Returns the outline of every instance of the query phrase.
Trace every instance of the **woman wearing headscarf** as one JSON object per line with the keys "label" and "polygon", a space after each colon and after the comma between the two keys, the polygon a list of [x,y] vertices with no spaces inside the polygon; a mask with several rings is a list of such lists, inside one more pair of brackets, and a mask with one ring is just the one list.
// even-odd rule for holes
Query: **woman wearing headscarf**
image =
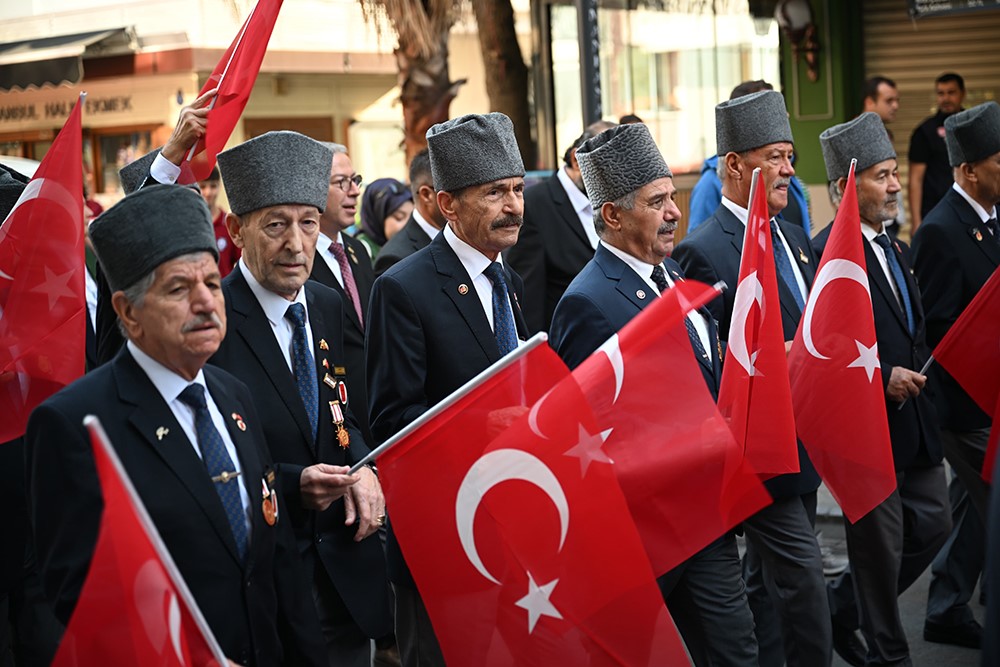
{"label": "woman wearing headscarf", "polygon": [[361,230],[356,236],[367,248],[373,260],[383,245],[405,225],[413,209],[412,195],[408,187],[396,179],[384,178],[373,181],[367,186],[362,196],[361,209]]}

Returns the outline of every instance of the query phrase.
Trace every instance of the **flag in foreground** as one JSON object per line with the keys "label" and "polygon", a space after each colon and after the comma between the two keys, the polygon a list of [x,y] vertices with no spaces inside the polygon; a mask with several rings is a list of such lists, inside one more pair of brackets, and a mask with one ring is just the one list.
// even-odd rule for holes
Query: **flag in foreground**
{"label": "flag in foreground", "polygon": [[614,462],[614,469],[655,573],[661,575],[692,556],[746,518],[772,502],[755,471],[744,460],[742,450],[716,406],[696,361],[683,320],[687,313],[718,295],[718,289],[689,280],[679,282],[643,311],[572,372],[596,417],[597,428],[606,439],[604,450]]}
{"label": "flag in foreground", "polygon": [[81,114],[83,98],[82,94],[64,125],[30,181],[0,228],[0,415],[0,443],[22,436],[31,411],[44,400],[82,375],[85,369],[86,320],[83,209],[84,204],[81,162]]}
{"label": "flag in foreground", "polygon": [[888,497],[896,485],[876,336],[856,192],[853,161],[844,194],[789,355],[789,368],[797,432],[818,472],[850,521],[856,522]]}
{"label": "flag in foreground", "polygon": [[394,532],[422,596],[447,663],[459,665],[672,665],[689,664],[663,601],[606,454],[602,450],[603,438],[581,393],[554,352],[545,344],[508,355],[488,378],[379,458],[379,469]]}
{"label": "flag in foreground", "polygon": [[750,466],[759,473],[769,476],[799,472],[798,453],[775,265],[763,177],[758,179],[752,193],[748,219],[745,230],[739,275],[718,402],[720,412],[727,421]]}
{"label": "flag in foreground", "polygon": [[163,543],[97,418],[90,416],[86,420],[102,490],[104,506],[99,535],[87,578],[52,665],[56,667],[91,667],[95,665],[136,665],[170,667],[216,667],[228,664]]}

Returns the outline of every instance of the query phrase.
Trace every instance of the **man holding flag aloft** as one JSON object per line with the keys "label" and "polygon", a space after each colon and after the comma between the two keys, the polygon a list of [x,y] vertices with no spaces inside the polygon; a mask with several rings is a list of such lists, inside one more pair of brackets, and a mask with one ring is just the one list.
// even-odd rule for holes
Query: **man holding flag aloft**
{"label": "man holding flag aloft", "polygon": [[860,627],[868,645],[868,661],[851,664],[893,664],[907,659],[909,652],[896,597],[908,588],[927,567],[949,533],[950,521],[937,413],[924,388],[927,378],[918,372],[930,354],[925,337],[925,320],[919,290],[912,276],[905,244],[887,235],[883,222],[896,218],[900,188],[895,150],[878,115],[868,112],[846,123],[829,128],[819,136],[831,189],[842,196],[847,185],[851,159],[858,159],[855,175],[858,208],[870,292],[897,486],[887,499],[855,523],[845,522],[851,567],[829,586],[834,624],[851,632]]}

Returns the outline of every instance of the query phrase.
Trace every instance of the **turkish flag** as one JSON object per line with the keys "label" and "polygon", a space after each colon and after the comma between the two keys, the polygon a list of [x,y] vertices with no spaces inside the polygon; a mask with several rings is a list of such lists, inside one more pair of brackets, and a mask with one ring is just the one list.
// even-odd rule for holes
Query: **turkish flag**
{"label": "turkish flag", "polygon": [[219,90],[212,102],[208,116],[205,134],[194,147],[190,161],[190,168],[195,182],[208,178],[216,162],[218,153],[223,150],[244,110],[257,77],[283,0],[259,0],[232,43],[220,60],[200,91],[199,96],[218,85]]}
{"label": "turkish flag", "polygon": [[603,439],[584,398],[561,361],[546,344],[501,360],[502,368],[377,459],[393,529],[425,604],[448,665],[664,665],[689,664],[665,606],[606,454],[602,450]]}
{"label": "turkish flag", "polygon": [[1000,396],[1000,268],[998,268],[960,315],[933,351],[933,357],[961,386],[985,413],[990,414]]}
{"label": "turkish flag", "polygon": [[56,667],[91,667],[95,665],[155,665],[161,667],[209,667],[227,665],[226,660],[172,560],[97,418],[90,416],[84,420],[89,431],[104,502],[100,531],[88,574],[52,665]]}
{"label": "turkish flag", "polygon": [[82,375],[85,369],[86,316],[82,170],[81,165],[81,97],[30,181],[0,228],[0,415],[0,443],[23,436],[29,414],[38,404]]}
{"label": "turkish flag", "polygon": [[896,484],[872,307],[855,185],[853,163],[844,194],[789,355],[789,368],[797,432],[818,472],[850,521],[856,522],[889,496]]}
{"label": "turkish flag", "polygon": [[691,280],[678,283],[638,315],[572,372],[596,416],[598,428],[606,439],[604,450],[614,462],[614,469],[655,573],[660,575],[682,563],[738,523],[772,502],[755,471],[744,461],[743,454],[711,396],[695,358],[683,319],[688,312],[717,296],[719,290]]}
{"label": "turkish flag", "polygon": [[728,422],[737,442],[742,446],[746,460],[757,472],[768,476],[799,471],[798,454],[775,266],[763,178],[757,178],[746,225],[740,269],[718,402],[720,412]]}

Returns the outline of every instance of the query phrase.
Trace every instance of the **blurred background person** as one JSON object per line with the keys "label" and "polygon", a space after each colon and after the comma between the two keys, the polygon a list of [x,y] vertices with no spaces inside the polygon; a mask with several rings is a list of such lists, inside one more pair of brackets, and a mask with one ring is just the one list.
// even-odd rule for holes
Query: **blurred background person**
{"label": "blurred background person", "polygon": [[361,231],[354,236],[364,243],[372,260],[377,256],[383,245],[405,226],[414,208],[412,195],[409,188],[398,180],[391,178],[382,178],[374,181],[367,186],[362,196],[361,211]]}

